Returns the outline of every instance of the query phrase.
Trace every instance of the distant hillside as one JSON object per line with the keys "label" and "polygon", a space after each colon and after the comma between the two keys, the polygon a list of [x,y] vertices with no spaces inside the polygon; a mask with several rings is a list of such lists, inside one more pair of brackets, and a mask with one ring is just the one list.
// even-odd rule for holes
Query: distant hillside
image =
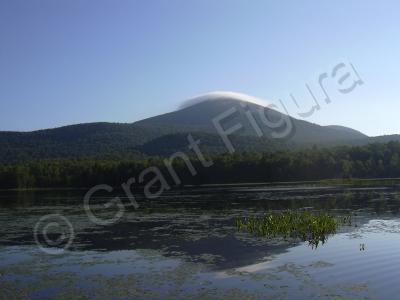
{"label": "distant hillside", "polygon": [[101,158],[139,155],[138,151],[133,148],[150,140],[169,133],[169,131],[161,128],[155,129],[149,129],[129,124],[105,123],[91,123],[87,124],[81,124],[31,132],[0,132],[0,161],[10,163],[18,161],[63,158]]}
{"label": "distant hillside", "polygon": [[381,143],[386,143],[392,141],[400,141],[400,135],[385,135],[381,136],[371,137],[370,140],[374,142]]}
{"label": "distant hillside", "polygon": [[[230,97],[216,98],[214,94],[212,101],[203,101],[173,112],[153,117],[130,124],[110,123],[95,123],[81,124],[30,132],[0,132],[0,162],[5,163],[34,160],[67,158],[71,159],[92,158],[110,158],[133,157],[148,155],[171,155],[173,152],[187,150],[187,134],[191,133],[196,137],[201,139],[201,147],[205,152],[218,153],[223,153],[226,149],[212,122],[215,117],[227,112],[233,112],[221,121],[221,125],[225,130],[240,123],[242,128],[229,137],[238,152],[268,152],[296,148],[301,148],[313,146],[362,145],[372,142],[387,142],[393,140],[400,140],[400,136],[386,136],[370,138],[360,132],[353,129],[341,126],[322,126],[290,117],[272,109],[264,108],[257,104]],[[259,133],[255,130],[250,121],[250,115],[259,128]],[[288,134],[283,138],[276,138],[288,129]],[[269,121],[274,126],[265,126],[265,120]],[[264,121],[260,111],[264,113]]]}
{"label": "distant hillside", "polygon": [[[134,148],[139,152],[151,156],[156,155],[169,156],[178,151],[190,154],[194,154],[194,152],[188,149],[189,142],[187,137],[189,133],[176,133],[162,136]],[[287,150],[296,146],[289,142],[283,142],[278,140],[246,136],[235,135],[229,138],[231,142],[237,152],[272,152],[280,150]],[[199,148],[204,153],[214,154],[227,152],[227,149],[219,135],[199,132],[191,132],[191,134],[195,140],[200,140]]]}

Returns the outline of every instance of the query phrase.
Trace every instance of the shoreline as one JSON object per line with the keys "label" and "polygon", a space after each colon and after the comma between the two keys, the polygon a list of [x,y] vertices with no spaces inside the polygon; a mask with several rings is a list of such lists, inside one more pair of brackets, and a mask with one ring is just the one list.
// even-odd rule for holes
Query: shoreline
{"label": "shoreline", "polygon": [[[189,188],[225,187],[248,186],[257,186],[266,185],[270,186],[287,185],[299,185],[303,184],[318,185],[327,185],[344,186],[374,184],[380,183],[382,184],[393,185],[400,184],[400,178],[363,178],[341,179],[333,178],[331,179],[314,180],[294,181],[287,181],[265,182],[243,182],[221,183],[212,183],[193,185],[189,185],[173,186],[170,190],[176,190]],[[24,188],[0,189],[0,192],[19,192],[42,191],[71,191],[86,190],[92,187],[42,187],[40,188]],[[136,187],[140,188],[144,188],[144,184]],[[114,189],[122,189],[118,186],[115,186]]]}

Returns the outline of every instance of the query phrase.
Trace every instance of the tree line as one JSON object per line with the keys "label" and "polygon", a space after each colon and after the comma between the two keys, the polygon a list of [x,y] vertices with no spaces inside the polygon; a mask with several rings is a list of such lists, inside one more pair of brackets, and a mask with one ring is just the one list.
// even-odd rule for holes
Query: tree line
{"label": "tree line", "polygon": [[213,165],[205,167],[204,162],[195,156],[189,156],[187,161],[183,157],[177,156],[171,160],[169,169],[163,157],[146,157],[134,159],[87,160],[83,159],[49,160],[0,165],[0,189],[21,188],[87,188],[99,184],[107,184],[113,186],[119,186],[130,178],[141,178],[141,180],[136,180],[137,184],[158,183],[155,179],[156,173],[149,171],[144,174],[143,170],[159,170],[159,175],[171,186],[177,185],[176,175],[183,185],[195,184],[254,182],[263,182],[309,180],[316,180],[336,178],[377,178],[400,177],[400,142],[391,142],[384,144],[372,144],[354,147],[318,148],[260,153],[217,154],[209,155],[205,154],[206,159]]}

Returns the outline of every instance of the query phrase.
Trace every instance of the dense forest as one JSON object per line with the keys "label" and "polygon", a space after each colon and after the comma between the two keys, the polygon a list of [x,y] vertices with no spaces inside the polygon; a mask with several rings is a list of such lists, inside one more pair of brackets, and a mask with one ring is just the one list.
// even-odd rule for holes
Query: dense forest
{"label": "dense forest", "polygon": [[[39,188],[62,187],[89,187],[99,184],[108,184],[114,186],[120,186],[130,178],[134,178],[138,185],[143,185],[149,182],[157,184],[154,173],[145,170],[150,167],[157,167],[164,180],[172,187],[178,183],[187,184],[289,181],[296,180],[314,180],[336,178],[369,178],[400,177],[400,142],[391,142],[384,144],[370,144],[365,146],[326,148],[322,149],[314,148],[306,150],[289,150],[265,153],[240,153],[231,155],[225,154],[206,155],[207,162],[213,165],[205,167],[203,162],[196,156],[186,157],[186,160],[179,156],[172,160],[168,169],[164,158],[156,157],[127,160],[52,160],[28,162],[16,164],[4,164],[0,166],[0,188]],[[171,168],[179,178],[180,183],[172,175]]]}
{"label": "dense forest", "polygon": [[[93,124],[77,125],[28,133],[18,133],[0,132],[0,163],[17,163],[44,160],[69,159],[90,160],[127,160],[140,159],[144,156],[168,156],[172,153],[186,150],[188,145],[187,137],[189,132],[173,132],[173,129],[163,129],[140,127],[128,124],[93,123]],[[278,139],[259,138],[252,136],[232,135],[230,138],[237,152],[267,152],[286,149],[295,146],[290,142]],[[190,133],[196,140],[200,138],[202,150],[208,153],[222,153],[227,150],[219,135],[202,132],[192,131]]]}

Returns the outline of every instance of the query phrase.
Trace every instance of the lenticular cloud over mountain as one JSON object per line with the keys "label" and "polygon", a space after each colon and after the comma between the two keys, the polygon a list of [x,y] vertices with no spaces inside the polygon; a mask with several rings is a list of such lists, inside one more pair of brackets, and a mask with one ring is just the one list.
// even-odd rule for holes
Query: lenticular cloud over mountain
{"label": "lenticular cloud over mountain", "polygon": [[263,106],[268,106],[269,102],[259,98],[244,94],[240,93],[233,92],[227,91],[214,91],[216,92],[211,92],[203,94],[187,100],[182,103],[179,108],[181,109],[189,107],[202,102],[209,101],[214,101],[227,99],[240,101],[249,102]]}

